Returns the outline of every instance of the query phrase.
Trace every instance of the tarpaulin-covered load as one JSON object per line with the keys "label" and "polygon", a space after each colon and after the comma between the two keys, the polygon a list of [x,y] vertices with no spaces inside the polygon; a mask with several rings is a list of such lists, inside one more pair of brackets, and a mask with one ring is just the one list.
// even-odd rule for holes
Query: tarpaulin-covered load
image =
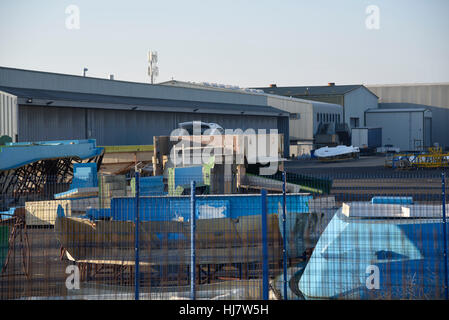
{"label": "tarpaulin-covered load", "polygon": [[299,290],[306,299],[364,299],[368,298],[419,299],[436,299],[444,296],[444,271],[442,205],[430,205],[377,203],[346,203],[336,213],[319,240],[298,284]]}
{"label": "tarpaulin-covered load", "polygon": [[339,145],[340,146],[332,147],[323,147],[314,151],[314,156],[318,158],[320,160],[336,160],[352,158],[357,158],[359,155],[360,151],[358,147]]}
{"label": "tarpaulin-covered load", "polygon": [[[196,201],[197,233],[197,247],[205,250],[198,254],[199,261],[208,262],[219,261],[223,263],[256,261],[260,260],[260,252],[256,249],[262,244],[261,219],[262,208],[260,195],[224,195],[222,196],[198,196]],[[135,198],[114,198],[111,202],[111,209],[103,212],[102,220],[97,220],[92,215],[81,218],[65,217],[63,207],[58,209],[59,213],[55,226],[55,232],[62,245],[75,260],[133,260],[134,252],[134,238]],[[141,197],[139,205],[141,247],[150,249],[151,262],[158,261],[157,250],[163,247],[172,248],[170,258],[175,263],[180,263],[180,259],[188,258],[190,223],[190,197]],[[309,202],[312,197],[304,194],[290,194],[286,196],[288,219],[287,231],[289,235],[298,228],[297,224],[306,221],[301,217],[309,213]],[[282,195],[267,195],[269,242],[279,248],[281,236],[280,226],[280,214],[282,210]],[[292,256],[303,253],[293,247],[290,251]]]}

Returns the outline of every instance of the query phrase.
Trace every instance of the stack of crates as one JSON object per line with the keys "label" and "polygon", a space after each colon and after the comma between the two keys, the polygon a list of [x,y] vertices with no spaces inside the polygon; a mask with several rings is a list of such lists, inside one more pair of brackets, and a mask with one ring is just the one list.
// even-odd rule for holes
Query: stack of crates
{"label": "stack of crates", "polygon": [[99,181],[99,202],[100,208],[110,208],[111,199],[117,197],[127,197],[127,183],[125,175],[101,175]]}

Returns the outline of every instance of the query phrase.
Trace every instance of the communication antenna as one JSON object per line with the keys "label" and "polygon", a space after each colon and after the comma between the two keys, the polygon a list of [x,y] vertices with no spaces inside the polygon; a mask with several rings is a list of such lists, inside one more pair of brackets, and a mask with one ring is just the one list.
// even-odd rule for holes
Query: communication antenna
{"label": "communication antenna", "polygon": [[148,69],[148,75],[150,76],[151,84],[155,83],[154,82],[155,76],[156,78],[159,74],[159,70],[157,66],[158,57],[156,51],[149,51],[148,56],[148,60],[149,64]]}

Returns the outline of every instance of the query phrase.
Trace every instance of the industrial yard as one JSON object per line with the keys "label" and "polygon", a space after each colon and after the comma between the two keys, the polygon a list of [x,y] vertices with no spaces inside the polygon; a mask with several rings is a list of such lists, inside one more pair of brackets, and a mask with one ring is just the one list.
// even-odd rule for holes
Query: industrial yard
{"label": "industrial yard", "polygon": [[[0,160],[1,220],[3,233],[1,295],[5,299],[300,299],[377,299],[381,297],[440,299],[443,295],[444,235],[438,231],[445,218],[445,175],[449,169],[449,154],[443,142],[413,135],[430,129],[431,113],[422,109],[379,109],[369,105],[364,113],[376,115],[374,128],[343,122],[354,109],[351,99],[378,100],[365,86],[338,86],[332,83],[313,90],[314,98],[335,93],[335,100],[327,102],[275,95],[279,87],[246,90],[172,81],[164,84],[153,85],[5,68],[0,68],[0,88],[2,92],[3,132]],[[353,289],[339,289],[347,273],[365,277],[364,267],[374,254],[389,253],[376,266],[385,278],[395,278],[395,283],[382,282],[382,288],[372,292],[352,280],[347,283]],[[362,238],[341,243],[343,252],[331,247],[337,257],[348,250],[360,250],[358,269],[343,267],[354,258],[332,258],[322,261],[315,249],[339,234],[350,239],[355,235]],[[405,130],[412,135],[402,137],[394,133],[384,115],[390,119],[395,112],[399,115],[394,124],[416,116],[418,125]],[[409,285],[407,276],[419,272],[419,283],[406,291],[399,289]],[[337,263],[341,277],[326,272],[330,263]],[[429,280],[422,268],[438,275]],[[399,262],[403,271],[388,271]],[[341,223],[349,223],[348,232],[338,228]],[[329,282],[320,282],[318,277],[329,277]],[[365,230],[374,237],[365,240]],[[392,242],[381,240],[386,233]],[[422,251],[413,253],[415,243]],[[413,263],[405,256],[416,255]],[[407,145],[400,141],[414,141]]]}
{"label": "industrial yard", "polygon": [[[404,10],[395,3],[363,5],[353,0],[349,11],[329,0],[324,7],[287,1],[281,5],[213,2],[203,4],[136,1],[135,8],[109,3],[103,7],[81,0],[71,5],[0,4],[0,26],[8,48],[0,53],[0,300],[187,300],[191,303],[232,300],[236,303],[268,302],[258,313],[267,311],[274,300],[346,300],[449,300],[449,237],[448,233],[449,187],[449,84],[444,32],[447,3],[409,4],[416,17],[401,20]],[[186,309],[166,308],[181,315],[199,315]],[[42,12],[42,22],[29,18],[29,12]],[[402,33],[404,27],[411,31],[413,42]],[[417,51],[417,43],[433,50]],[[65,20],[55,23],[62,11]]]}

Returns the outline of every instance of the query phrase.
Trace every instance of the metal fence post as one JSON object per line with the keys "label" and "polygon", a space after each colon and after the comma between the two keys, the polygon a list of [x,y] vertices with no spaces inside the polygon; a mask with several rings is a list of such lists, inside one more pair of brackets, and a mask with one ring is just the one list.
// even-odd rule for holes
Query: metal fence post
{"label": "metal fence post", "polygon": [[139,215],[140,197],[140,174],[136,170],[135,175],[135,203],[136,201],[135,210],[135,300],[139,300],[140,278],[139,262],[140,260],[139,253],[140,255],[139,248],[140,244],[139,237],[139,233],[140,219]]}
{"label": "metal fence post", "polygon": [[287,300],[287,247],[287,243],[286,222],[286,173],[287,172],[283,171],[283,208],[282,217],[283,239],[283,271],[284,275],[283,282],[283,290],[284,300]]}
{"label": "metal fence post", "polygon": [[263,274],[263,281],[262,296],[263,300],[268,300],[269,295],[268,294],[269,287],[268,260],[268,254],[267,231],[267,192],[264,188],[261,191],[261,198],[262,210],[261,214],[262,230],[262,244]]}
{"label": "metal fence post", "polygon": [[442,176],[442,202],[443,224],[443,241],[444,255],[443,253],[444,258],[445,284],[445,299],[449,301],[448,284],[448,270],[447,249],[447,243],[446,214],[446,210],[445,205],[446,207],[445,192],[445,175],[443,171]]}
{"label": "metal fence post", "polygon": [[196,299],[195,284],[196,274],[195,276],[196,268],[196,258],[195,243],[196,221],[195,211],[196,207],[195,186],[196,186],[195,181],[191,181],[191,187],[190,210],[190,249],[191,253],[190,258],[190,295],[192,301]]}

